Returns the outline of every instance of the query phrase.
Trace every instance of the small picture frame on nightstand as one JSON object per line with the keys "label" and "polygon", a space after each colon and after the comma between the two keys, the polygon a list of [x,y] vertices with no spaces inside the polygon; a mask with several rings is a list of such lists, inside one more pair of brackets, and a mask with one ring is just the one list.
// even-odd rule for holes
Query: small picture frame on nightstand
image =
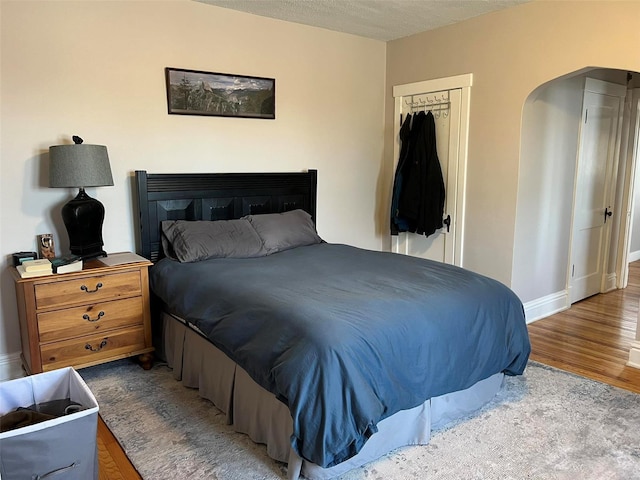
{"label": "small picture frame on nightstand", "polygon": [[41,258],[45,258],[50,259],[55,257],[55,247],[54,238],[53,234],[49,233],[47,234],[41,234],[37,236],[38,251]]}

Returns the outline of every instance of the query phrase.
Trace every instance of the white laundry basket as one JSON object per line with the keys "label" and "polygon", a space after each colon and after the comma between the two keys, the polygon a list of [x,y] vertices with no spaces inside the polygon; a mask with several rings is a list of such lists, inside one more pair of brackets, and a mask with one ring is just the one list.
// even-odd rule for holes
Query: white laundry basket
{"label": "white laundry basket", "polygon": [[94,396],[78,373],[71,367],[60,369],[0,383],[0,415],[4,415],[18,408],[55,400],[68,399],[84,406],[83,410],[31,425],[0,433],[0,479],[11,480],[81,480],[98,479],[97,432],[98,412],[99,408]]}

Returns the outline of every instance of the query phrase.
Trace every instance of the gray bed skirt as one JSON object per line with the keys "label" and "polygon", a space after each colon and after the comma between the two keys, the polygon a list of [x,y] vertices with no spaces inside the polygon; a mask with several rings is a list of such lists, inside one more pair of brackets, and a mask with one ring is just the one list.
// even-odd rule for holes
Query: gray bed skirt
{"label": "gray bed skirt", "polygon": [[199,333],[180,319],[164,313],[162,320],[163,335],[162,344],[160,349],[173,373],[174,377],[187,387],[199,389],[199,395],[209,400],[226,415],[227,422],[235,431],[247,434],[254,442],[266,445],[267,453],[271,458],[288,464],[288,479],[298,479],[300,474],[309,479],[324,479],[333,478],[376,459],[397,448],[409,445],[423,445],[429,443],[432,429],[439,428],[478,409],[493,398],[502,386],[504,375],[499,373],[477,383],[468,389],[433,398],[412,409],[401,411],[378,423],[378,432],[370,438],[358,454],[345,462],[330,468],[323,468],[300,458],[291,447],[292,420],[287,407],[276,399],[274,395],[255,383],[243,369],[237,365]]}

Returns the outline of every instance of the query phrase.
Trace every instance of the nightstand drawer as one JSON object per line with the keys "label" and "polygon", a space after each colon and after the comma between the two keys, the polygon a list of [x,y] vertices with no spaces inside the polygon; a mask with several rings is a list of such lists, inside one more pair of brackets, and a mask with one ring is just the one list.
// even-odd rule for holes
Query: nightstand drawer
{"label": "nightstand drawer", "polygon": [[52,283],[37,284],[35,287],[36,309],[61,307],[76,304],[84,304],[113,299],[127,296],[140,295],[141,289],[141,284],[139,271],[134,271],[107,275],[100,275]]}
{"label": "nightstand drawer", "polygon": [[104,332],[111,329],[142,324],[143,320],[143,301],[141,296],[127,299],[99,303],[42,313],[37,315],[39,332],[39,339],[41,343],[46,343],[96,333]]}
{"label": "nightstand drawer", "polygon": [[76,367],[86,366],[99,363],[106,358],[112,359],[127,356],[134,352],[145,349],[145,339],[144,328],[141,324],[139,327],[128,328],[111,331],[104,334],[92,335],[45,345],[41,345],[42,368],[44,372],[70,365]]}

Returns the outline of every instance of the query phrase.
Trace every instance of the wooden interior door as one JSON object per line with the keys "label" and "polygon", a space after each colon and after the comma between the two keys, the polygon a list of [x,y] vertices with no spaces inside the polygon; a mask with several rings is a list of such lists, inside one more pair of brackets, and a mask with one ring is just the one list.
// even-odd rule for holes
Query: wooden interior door
{"label": "wooden interior door", "polygon": [[615,193],[614,189],[620,138],[620,107],[627,89],[623,86],[587,79],[584,96],[575,186],[569,290],[570,302],[573,303],[602,291],[604,287],[612,220],[615,211],[613,203]]}
{"label": "wooden interior door", "polygon": [[473,77],[472,73],[394,86],[393,95],[395,101],[394,118],[394,173],[398,162],[400,150],[399,132],[403,116],[412,111],[406,102],[409,98],[419,106],[422,98],[427,105],[430,101],[440,102],[445,92],[449,98],[448,113],[445,118],[440,108],[440,117],[436,119],[437,150],[445,184],[445,206],[444,219],[449,218],[450,222],[448,230],[446,226],[438,232],[429,237],[408,233],[391,236],[390,247],[393,252],[418,256],[457,265],[463,267],[463,252],[466,168],[468,145],[470,99]]}
{"label": "wooden interior door", "polygon": [[[397,252],[451,264],[455,264],[455,242],[458,223],[456,213],[458,190],[458,173],[460,142],[461,90],[457,89],[444,92],[431,92],[427,94],[412,95],[412,104],[426,104],[425,110],[431,110],[434,115],[437,153],[441,168],[445,187],[445,201],[443,217],[445,223],[442,228],[428,237],[412,233],[401,233],[394,239],[393,250]],[[448,108],[435,107],[431,108],[427,105],[435,99],[446,94],[448,98]],[[416,113],[423,109],[407,107],[407,103],[403,102],[402,113],[404,119],[407,113]]]}

